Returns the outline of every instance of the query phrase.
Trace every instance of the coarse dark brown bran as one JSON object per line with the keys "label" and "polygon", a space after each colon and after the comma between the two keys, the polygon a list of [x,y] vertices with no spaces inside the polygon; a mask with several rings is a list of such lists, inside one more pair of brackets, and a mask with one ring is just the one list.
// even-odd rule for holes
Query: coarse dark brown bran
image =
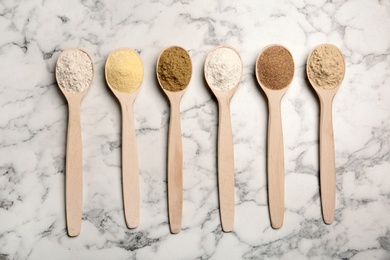
{"label": "coarse dark brown bran", "polygon": [[291,82],[293,78],[294,72],[294,62],[292,57],[289,51],[285,48],[281,46],[270,46],[263,51],[257,62],[257,74],[261,84],[265,87],[271,89],[275,90],[279,90],[284,88],[288,86]]}

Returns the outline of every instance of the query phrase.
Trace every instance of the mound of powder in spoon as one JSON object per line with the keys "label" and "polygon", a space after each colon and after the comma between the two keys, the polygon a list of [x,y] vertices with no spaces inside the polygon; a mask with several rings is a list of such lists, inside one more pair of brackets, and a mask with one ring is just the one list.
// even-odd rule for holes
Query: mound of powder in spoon
{"label": "mound of powder in spoon", "polygon": [[61,54],[57,62],[56,67],[56,76],[59,86],[67,92],[76,93],[85,91],[90,85],[92,81],[93,77],[93,63],[88,54],[83,51],[79,49],[68,49]]}
{"label": "mound of powder in spoon", "polygon": [[316,47],[314,51],[310,55],[307,66],[308,76],[312,82],[321,87],[325,89],[333,89],[340,85],[344,77],[345,70],[344,69],[345,65],[343,57],[340,51],[335,46],[331,45],[322,45]]}
{"label": "mound of powder in spoon", "polygon": [[239,56],[233,49],[225,47],[221,47],[214,50],[210,53],[206,59],[204,71],[208,84],[213,88],[222,91],[230,90],[234,88],[239,82],[241,78],[242,72],[242,64],[241,60]]}
{"label": "mound of powder in spoon", "polygon": [[142,63],[140,58],[136,51],[129,49],[121,49],[112,53],[109,57],[106,64],[106,74],[107,80],[111,87],[116,90],[123,93],[130,93],[136,91],[140,86],[143,78],[144,72]]}
{"label": "mound of powder in spoon", "polygon": [[281,46],[270,46],[265,49],[262,53],[258,59],[257,64],[257,72],[258,78],[263,85],[267,88],[275,90],[279,90],[284,88],[288,86],[291,82],[293,78],[294,70],[294,62],[292,57],[289,51],[285,48]]}
{"label": "mound of powder in spoon", "polygon": [[162,52],[159,58],[157,66],[157,74],[159,81],[161,85],[165,90],[172,91],[180,91],[186,88],[190,81],[192,74],[192,63],[188,52],[180,47],[174,46],[166,49]]}

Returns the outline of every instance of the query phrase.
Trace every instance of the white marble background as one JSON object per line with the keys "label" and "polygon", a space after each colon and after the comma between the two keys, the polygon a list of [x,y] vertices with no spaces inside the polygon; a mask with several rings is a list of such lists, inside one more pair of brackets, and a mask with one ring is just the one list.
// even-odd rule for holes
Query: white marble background
{"label": "white marble background", "polygon": [[[0,259],[315,259],[390,259],[390,119],[390,0],[325,1],[304,0],[284,1],[74,1],[22,1],[0,0]],[[69,238],[66,233],[64,201],[64,163],[67,122],[67,105],[54,79],[55,63],[62,49],[81,46],[90,53],[95,63],[96,72],[93,85],[83,102],[81,111],[84,165],[84,201],[82,231],[78,238]],[[267,110],[265,97],[259,89],[254,76],[254,66],[257,55],[264,46],[273,43],[283,44],[291,50],[296,64],[295,78],[282,103],[285,152],[285,223],[281,230],[273,230],[270,226],[267,203],[265,165]],[[219,219],[216,175],[217,105],[203,78],[203,64],[208,51],[220,44],[232,45],[240,52],[245,66],[243,80],[231,104],[235,157],[236,203],[235,228],[232,233],[222,233]],[[122,205],[120,171],[120,115],[119,104],[106,86],[103,74],[105,61],[110,51],[120,47],[129,47],[138,50],[145,66],[145,79],[134,108],[139,157],[141,194],[141,221],[138,229],[130,230],[125,227]],[[346,58],[347,70],[345,81],[334,101],[334,126],[337,175],[337,209],[334,223],[329,226],[323,224],[320,207],[318,177],[318,134],[319,104],[305,77],[305,61],[310,50],[319,43],[332,43],[340,47]],[[156,60],[161,50],[169,45],[179,45],[189,50],[193,63],[193,78],[182,101],[182,130],[184,157],[184,190],[183,231],[177,235],[170,234],[167,222],[166,185],[166,158],[169,109],[167,101],[157,84],[155,73]]]}

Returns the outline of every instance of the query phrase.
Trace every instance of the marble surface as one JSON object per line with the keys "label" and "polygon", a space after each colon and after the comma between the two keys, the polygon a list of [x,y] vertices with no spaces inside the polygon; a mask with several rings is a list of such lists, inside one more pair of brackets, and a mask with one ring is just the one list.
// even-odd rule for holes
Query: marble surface
{"label": "marble surface", "polygon": [[[267,1],[84,1],[21,1],[1,0],[0,8],[0,259],[282,259],[390,259],[390,113],[390,2],[386,0],[326,1],[321,0]],[[55,81],[54,72],[55,63],[62,49],[82,46],[94,59],[95,73],[93,85],[82,103],[81,120],[82,124],[84,198],[82,230],[78,238],[67,237],[64,204],[64,170],[67,123],[67,104]],[[274,43],[283,44],[291,50],[296,64],[295,78],[282,103],[285,155],[285,220],[283,228],[274,231],[270,226],[266,188],[266,164],[267,103],[255,80],[254,67],[256,57],[263,47]],[[121,141],[119,104],[107,87],[103,76],[105,60],[111,51],[121,47],[135,48],[139,53],[145,66],[145,78],[134,108],[139,157],[141,196],[141,225],[133,230],[126,229],[122,207],[120,151]],[[218,114],[216,100],[206,86],[203,76],[203,64],[208,51],[218,45],[229,45],[239,50],[245,67],[242,82],[231,103],[231,111],[235,159],[235,225],[233,233],[222,233],[220,225],[216,173],[216,151]],[[319,103],[305,76],[305,62],[311,49],[319,43],[332,43],[340,47],[346,59],[347,69],[345,80],[334,101],[333,114],[337,179],[337,196],[335,222],[326,226],[322,220],[319,196],[318,137]],[[178,45],[188,49],[193,61],[193,77],[181,105],[184,189],[183,218],[182,232],[176,236],[169,233],[166,194],[166,164],[169,103],[158,86],[155,75],[156,60],[162,49],[171,45]]]}

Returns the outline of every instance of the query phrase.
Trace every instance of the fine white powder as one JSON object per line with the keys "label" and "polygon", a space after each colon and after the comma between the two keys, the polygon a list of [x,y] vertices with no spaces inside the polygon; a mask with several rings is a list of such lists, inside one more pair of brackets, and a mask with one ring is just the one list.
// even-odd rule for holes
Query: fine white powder
{"label": "fine white powder", "polygon": [[219,90],[223,91],[230,90],[237,86],[241,78],[242,72],[242,63],[240,58],[236,52],[233,49],[225,47],[221,47],[216,49],[209,54],[206,59],[205,66],[205,76],[209,85],[213,88]]}
{"label": "fine white powder", "polygon": [[59,86],[65,90],[72,93],[76,93],[85,91],[90,85],[92,81],[93,77],[93,66],[92,62],[90,58],[85,52],[78,49],[70,49],[64,51],[60,56],[57,62],[56,69],[56,75]]}

